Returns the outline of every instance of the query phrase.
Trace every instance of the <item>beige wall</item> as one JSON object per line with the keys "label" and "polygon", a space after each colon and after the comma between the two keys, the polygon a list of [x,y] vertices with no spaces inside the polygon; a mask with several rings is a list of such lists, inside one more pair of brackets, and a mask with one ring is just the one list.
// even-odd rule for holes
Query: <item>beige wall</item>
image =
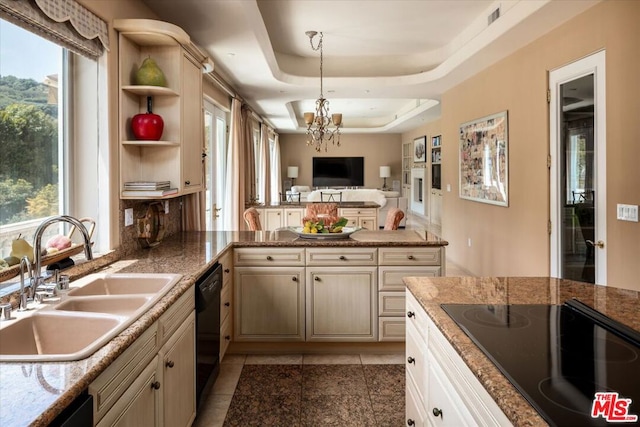
{"label": "beige wall", "polygon": [[387,178],[387,185],[391,188],[392,180],[401,180],[401,152],[402,142],[400,134],[342,134],[339,147],[329,144],[328,151],[316,152],[314,148],[306,145],[307,136],[303,134],[279,134],[281,156],[282,178],[287,179],[287,166],[299,166],[299,178],[295,180],[296,185],[312,185],[312,157],[350,157],[363,156],[365,169],[364,183],[366,188],[381,188],[383,181],[379,176],[379,166],[391,166],[391,178]]}
{"label": "beige wall", "polygon": [[[608,284],[640,290],[640,223],[616,221],[616,203],[640,204],[640,128],[637,124],[640,107],[640,86],[638,82],[640,34],[640,2],[619,0],[602,2],[510,56],[443,94],[441,123],[443,138],[443,187],[450,183],[452,192],[444,191],[442,227],[444,238],[449,241],[448,256],[477,275],[548,275],[550,268],[549,236],[546,229],[549,216],[549,174],[546,163],[549,146],[549,116],[546,98],[548,71],[606,48],[607,180],[607,212]],[[461,123],[508,109],[509,121],[509,208],[463,200],[458,197],[458,128]]]}

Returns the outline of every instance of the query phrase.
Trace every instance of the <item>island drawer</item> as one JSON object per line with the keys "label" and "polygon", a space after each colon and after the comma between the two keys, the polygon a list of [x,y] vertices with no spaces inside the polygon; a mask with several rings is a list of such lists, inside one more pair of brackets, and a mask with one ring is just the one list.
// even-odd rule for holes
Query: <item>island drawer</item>
{"label": "island drawer", "polygon": [[306,251],[306,262],[307,266],[377,266],[377,248],[313,248]]}
{"label": "island drawer", "polygon": [[402,248],[379,248],[380,265],[400,265],[404,266],[421,265],[433,265],[437,266],[442,264],[441,248],[417,247],[406,247]]}
{"label": "island drawer", "polygon": [[378,268],[379,274],[379,291],[404,291],[406,287],[403,281],[403,277],[436,277],[441,276],[441,266],[421,266],[417,267],[397,266],[382,266]]}
{"label": "island drawer", "polygon": [[405,342],[405,333],[406,323],[404,317],[379,317],[379,337],[378,341],[393,342]]}
{"label": "island drawer", "polygon": [[379,316],[403,316],[405,312],[405,292],[379,292],[378,303]]}
{"label": "island drawer", "polygon": [[305,266],[305,248],[270,248],[236,248],[234,251],[234,267],[247,266]]}

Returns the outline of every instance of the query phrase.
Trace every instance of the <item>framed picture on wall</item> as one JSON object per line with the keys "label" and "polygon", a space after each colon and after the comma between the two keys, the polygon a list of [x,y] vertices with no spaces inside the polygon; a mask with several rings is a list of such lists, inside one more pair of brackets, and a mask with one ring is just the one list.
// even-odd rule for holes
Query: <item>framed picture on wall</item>
{"label": "framed picture on wall", "polygon": [[419,163],[426,162],[426,153],[427,149],[426,144],[426,136],[422,136],[415,139],[413,143],[413,163]]}
{"label": "framed picture on wall", "polygon": [[508,123],[507,110],[499,113],[464,123],[460,125],[459,154],[460,165],[459,170],[459,196],[465,199],[502,206],[508,206]]}

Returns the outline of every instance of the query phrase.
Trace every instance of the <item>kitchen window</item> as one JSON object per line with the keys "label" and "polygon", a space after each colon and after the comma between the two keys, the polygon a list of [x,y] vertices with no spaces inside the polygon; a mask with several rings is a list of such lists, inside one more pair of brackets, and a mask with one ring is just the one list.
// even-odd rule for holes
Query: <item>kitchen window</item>
{"label": "kitchen window", "polygon": [[[0,18],[0,259],[9,256],[12,240],[21,235],[32,243],[34,231],[44,218],[59,214],[94,218],[97,224],[93,239],[95,253],[111,248],[109,227],[111,222],[108,205],[110,186],[109,176],[114,173],[109,157],[107,110],[106,56],[92,59],[76,54],[57,44]],[[63,228],[53,225],[46,230],[48,235],[66,232]],[[25,52],[39,52],[35,56]]]}
{"label": "kitchen window", "polygon": [[[68,50],[4,20],[0,20],[0,154],[0,234],[2,257],[8,257],[12,241],[19,234],[30,239],[37,226],[44,218],[62,213],[65,207],[66,191],[63,178],[66,172],[65,155],[67,151],[67,132],[64,119],[67,107],[65,92],[68,84]],[[24,52],[38,52],[38,55],[28,55]]]}

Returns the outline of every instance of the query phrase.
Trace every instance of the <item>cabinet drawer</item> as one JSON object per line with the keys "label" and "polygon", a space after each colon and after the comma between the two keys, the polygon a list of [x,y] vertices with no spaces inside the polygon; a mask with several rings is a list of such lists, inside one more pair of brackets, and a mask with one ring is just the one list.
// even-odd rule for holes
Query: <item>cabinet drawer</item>
{"label": "cabinet drawer", "polygon": [[[474,420],[463,402],[442,370],[437,363],[430,363],[429,367],[428,398],[426,408],[428,418],[434,426],[450,427],[473,426],[479,425]],[[441,416],[435,416],[440,410]]]}
{"label": "cabinet drawer", "polygon": [[165,343],[168,339],[183,322],[195,309],[195,292],[194,287],[190,287],[165,313],[163,313],[158,322],[158,333],[161,345]]}
{"label": "cabinet drawer", "polygon": [[234,267],[243,266],[305,266],[305,252],[304,248],[238,248],[234,250]]}
{"label": "cabinet drawer", "polygon": [[225,319],[229,316],[231,312],[232,303],[231,296],[232,298],[231,286],[226,286],[228,287],[224,287],[221,293],[220,306],[220,322],[224,322]]}
{"label": "cabinet drawer", "polygon": [[408,324],[413,324],[413,326],[424,339],[426,343],[428,335],[428,330],[430,322],[425,311],[420,305],[411,292],[406,291],[405,295],[406,299],[406,312],[405,317]]}
{"label": "cabinet drawer", "polygon": [[222,267],[223,283],[223,288],[227,286],[230,282],[233,275],[233,269],[232,271],[233,263],[233,251],[229,248],[218,260]]}
{"label": "cabinet drawer", "polygon": [[379,292],[378,301],[379,316],[394,316],[403,316],[405,312],[405,305],[406,305],[404,292]]}
{"label": "cabinet drawer", "polygon": [[232,332],[232,319],[229,315],[221,324],[220,337],[220,361],[222,361],[227,350],[227,349],[231,342]]}
{"label": "cabinet drawer", "polygon": [[406,418],[405,416],[406,425],[417,427],[422,427],[426,425],[424,421],[426,418],[423,407],[414,385],[411,381],[407,381],[406,387],[407,391],[406,396]]}
{"label": "cabinet drawer", "polygon": [[404,266],[421,265],[432,265],[437,266],[442,265],[441,248],[408,247],[408,248],[379,248],[380,265],[400,265]]}
{"label": "cabinet drawer", "polygon": [[405,317],[379,317],[379,341],[405,342]]}
{"label": "cabinet drawer", "polygon": [[404,277],[436,277],[441,275],[441,267],[437,266],[411,267],[403,267],[386,266],[382,267],[379,267],[379,291],[404,291],[406,287],[402,279]]}
{"label": "cabinet drawer", "polygon": [[89,385],[89,393],[94,396],[94,422],[99,421],[136,379],[159,350],[157,323],[155,323],[149,328],[137,339],[101,374]]}
{"label": "cabinet drawer", "polygon": [[360,216],[377,217],[376,208],[339,208],[339,215],[348,219],[350,219],[353,217]]}
{"label": "cabinet drawer", "polygon": [[377,265],[377,248],[315,248],[306,250],[306,262],[308,266],[373,266]]}
{"label": "cabinet drawer", "polygon": [[426,344],[412,323],[407,322],[406,327],[406,357],[405,364],[407,375],[407,384],[411,378],[417,388],[417,391],[420,397],[420,401],[426,401],[427,396],[426,383],[427,385],[426,377],[428,370],[427,363]]}

